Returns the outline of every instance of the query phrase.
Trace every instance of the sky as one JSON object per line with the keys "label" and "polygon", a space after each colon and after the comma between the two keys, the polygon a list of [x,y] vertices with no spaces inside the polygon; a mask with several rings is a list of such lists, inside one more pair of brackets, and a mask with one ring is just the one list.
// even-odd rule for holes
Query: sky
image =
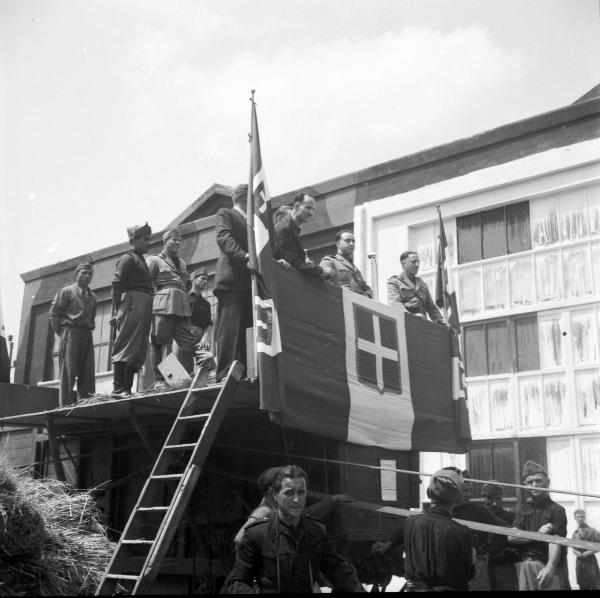
{"label": "sky", "polygon": [[125,227],[148,220],[155,231],[163,228],[215,182],[232,186],[247,179],[249,159],[250,90],[255,88],[263,159],[272,196],[568,105],[600,82],[600,0],[85,0],[0,0],[0,296],[7,333],[17,336],[23,292],[22,273],[127,240]]}

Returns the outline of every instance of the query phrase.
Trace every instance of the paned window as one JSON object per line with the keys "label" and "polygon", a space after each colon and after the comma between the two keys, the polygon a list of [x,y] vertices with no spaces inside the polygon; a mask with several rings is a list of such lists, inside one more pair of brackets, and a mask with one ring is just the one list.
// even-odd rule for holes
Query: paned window
{"label": "paned window", "polygon": [[513,420],[509,402],[509,384],[508,380],[491,381],[489,390],[491,403],[491,418],[492,430],[495,432],[506,432],[513,429]]}
{"label": "paned window", "polygon": [[469,410],[469,416],[470,426],[474,434],[489,434],[490,428],[488,390],[488,384],[485,382],[472,382],[468,384]]}
{"label": "paned window", "polygon": [[467,215],[457,218],[458,262],[460,264],[496,257],[528,250],[531,248],[529,202],[522,202]]}
{"label": "paned window", "polygon": [[510,301],[511,307],[517,307],[530,305],[534,303],[535,297],[535,290],[533,272],[532,257],[530,256],[519,258],[514,258],[509,261],[509,275]]}
{"label": "paned window", "polygon": [[553,315],[540,317],[538,322],[540,366],[542,369],[546,369],[561,366],[563,362],[562,341],[563,337],[560,316],[555,314],[551,314]]}
{"label": "paned window", "polygon": [[555,251],[542,253],[535,255],[536,269],[536,278],[537,298],[538,302],[556,301],[560,299],[562,295],[561,291],[562,287],[561,279],[560,258],[560,253]]}
{"label": "paned window", "polygon": [[564,376],[544,376],[543,381],[545,424],[548,427],[559,427],[564,424],[565,387],[565,383]]}
{"label": "paned window", "polygon": [[597,424],[600,423],[600,371],[596,369],[592,370],[577,371],[575,374],[576,398],[577,402],[579,423],[583,425]]}
{"label": "paned window", "polygon": [[568,249],[564,249],[562,253],[563,261],[563,280],[565,293],[567,297],[579,297],[591,294],[592,290],[591,275],[588,253],[587,247],[576,247]]}
{"label": "paned window", "polygon": [[598,356],[597,337],[594,311],[590,310],[580,311],[578,310],[571,313],[571,333],[574,365],[580,365],[598,362]]}
{"label": "paned window", "polygon": [[523,429],[535,429],[544,427],[544,413],[539,375],[534,377],[524,377],[519,379],[519,401],[521,412],[521,425]]}

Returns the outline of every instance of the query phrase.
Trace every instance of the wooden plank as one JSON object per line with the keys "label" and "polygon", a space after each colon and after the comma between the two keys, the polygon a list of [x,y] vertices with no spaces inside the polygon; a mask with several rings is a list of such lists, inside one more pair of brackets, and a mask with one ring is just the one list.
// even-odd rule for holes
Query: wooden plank
{"label": "wooden plank", "polygon": [[62,482],[66,482],[66,476],[60,453],[60,449],[58,439],[55,430],[55,426],[52,417],[48,417],[46,426],[48,433],[48,440],[51,454],[55,469],[57,479]]}

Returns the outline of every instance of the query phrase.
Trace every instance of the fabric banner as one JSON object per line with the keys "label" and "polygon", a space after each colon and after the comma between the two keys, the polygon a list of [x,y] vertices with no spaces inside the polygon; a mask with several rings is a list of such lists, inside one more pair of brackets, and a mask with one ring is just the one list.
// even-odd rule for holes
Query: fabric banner
{"label": "fabric banner", "polygon": [[[284,425],[326,437],[394,450],[465,452],[466,446],[457,429],[452,392],[452,367],[451,334],[447,328],[383,304],[343,288],[304,276],[295,270],[286,271],[278,267],[272,271],[278,294],[278,321],[281,337],[285,398],[283,411],[278,397],[273,397],[274,419]],[[263,407],[270,410],[271,400],[265,396]]]}

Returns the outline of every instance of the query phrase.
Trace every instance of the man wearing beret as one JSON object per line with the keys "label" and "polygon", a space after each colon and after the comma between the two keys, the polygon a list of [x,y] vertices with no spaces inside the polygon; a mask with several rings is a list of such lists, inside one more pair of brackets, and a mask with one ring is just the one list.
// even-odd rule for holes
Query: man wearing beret
{"label": "man wearing beret", "polygon": [[151,293],[152,287],[147,265],[143,255],[148,251],[151,240],[151,227],[146,225],[135,225],[127,229],[131,250],[121,256],[117,262],[112,282],[112,294],[114,317],[110,320],[116,331],[112,347],[113,377],[113,391],[110,395],[115,398],[127,398],[131,396],[134,375],[143,365],[146,358],[151,321],[152,305]]}
{"label": "man wearing beret", "polygon": [[80,263],[75,270],[75,282],[60,289],[52,302],[49,314],[51,324],[54,331],[60,338],[58,351],[59,363],[59,404],[63,406],[77,401],[72,395],[75,378],[77,378],[77,390],[80,398],[87,398],[95,393],[95,367],[92,331],[95,327],[96,303],[96,295],[88,288],[94,272],[91,263]]}
{"label": "man wearing beret", "polygon": [[[488,576],[491,591],[518,591],[517,570],[515,564],[521,560],[518,550],[509,546],[507,537],[499,534],[491,534],[488,543]],[[510,527],[513,523],[515,514],[503,508],[504,489],[495,480],[491,480],[483,485],[482,492],[485,507],[497,517],[501,519]]]}
{"label": "man wearing beret", "polygon": [[182,240],[180,232],[176,229],[170,229],[163,234],[163,249],[158,255],[152,255],[147,258],[147,265],[153,287],[151,343],[151,364],[153,369],[155,390],[165,390],[168,386],[158,366],[171,348],[173,340],[177,341],[179,359],[188,373],[193,375],[193,348],[195,340],[192,334],[190,319],[191,312],[188,295],[189,279],[185,262],[178,256]]}
{"label": "man wearing beret", "polygon": [[[567,531],[567,519],[565,509],[550,499],[548,489],[550,482],[546,469],[541,465],[528,460],[523,466],[522,477],[523,484],[529,487],[527,500],[521,511],[515,516],[514,527],[522,530],[566,537]],[[566,561],[566,548],[556,544],[509,536],[509,543],[521,545],[521,563],[519,577],[519,591],[548,590],[570,590]]]}
{"label": "man wearing beret", "polygon": [[433,475],[426,493],[431,501],[431,506],[426,513],[409,517],[404,525],[405,575],[407,582],[407,591],[468,591],[469,581],[475,574],[475,568],[473,564],[473,546],[470,529],[452,520],[453,507],[461,500],[463,480],[460,474],[452,470],[442,469]]}
{"label": "man wearing beret", "polygon": [[223,380],[234,360],[238,360],[242,363],[246,364],[246,329],[253,326],[251,287],[251,274],[248,265],[249,261],[246,212],[247,206],[248,184],[241,184],[234,187],[232,195],[233,207],[218,209],[215,226],[216,240],[220,252],[216,267],[214,295],[218,298],[218,312],[216,328],[217,360],[217,380]]}

